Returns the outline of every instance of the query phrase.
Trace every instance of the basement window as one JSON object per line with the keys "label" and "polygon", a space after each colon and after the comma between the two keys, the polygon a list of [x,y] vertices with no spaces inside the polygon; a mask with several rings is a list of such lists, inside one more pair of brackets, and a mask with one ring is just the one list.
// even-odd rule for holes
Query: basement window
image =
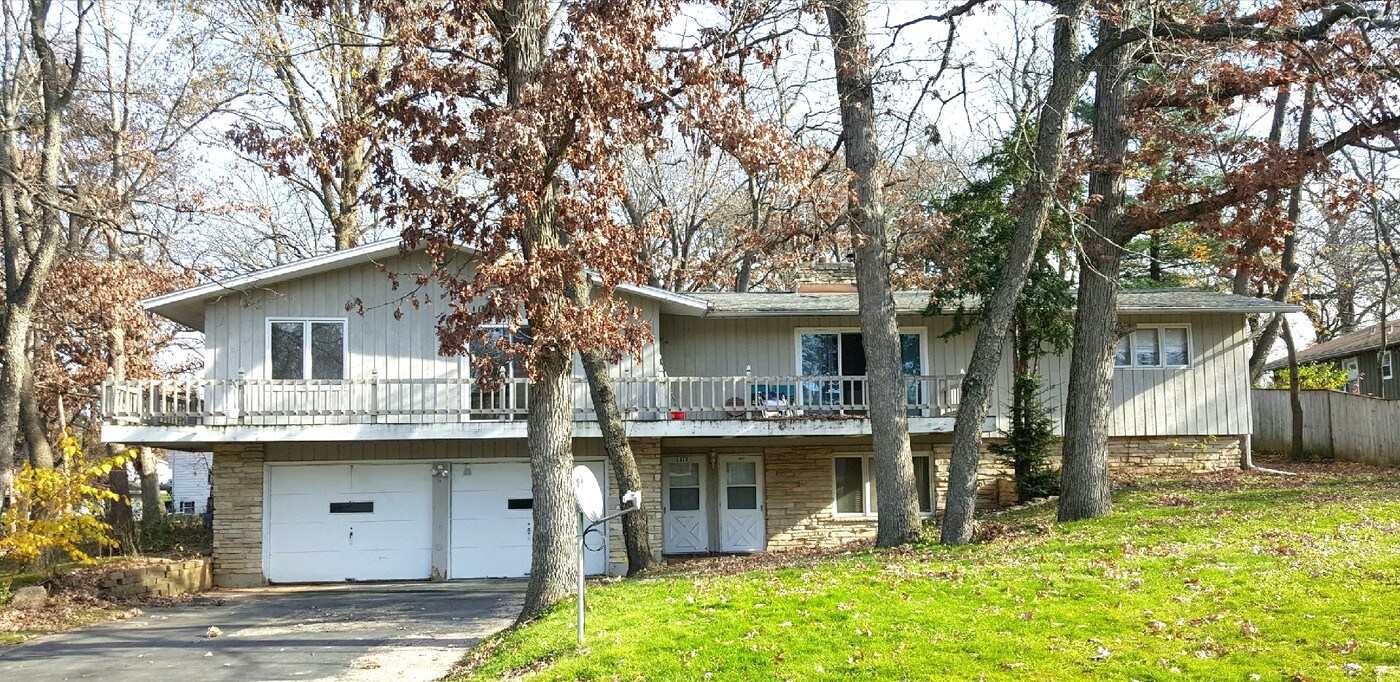
{"label": "basement window", "polygon": [[507,510],[531,510],[533,507],[533,498],[512,498],[507,500]]}
{"label": "basement window", "polygon": [[351,502],[331,502],[329,505],[329,513],[336,514],[367,513],[373,513],[374,509],[374,501],[353,501]]}
{"label": "basement window", "polygon": [[[879,512],[875,499],[876,489],[873,471],[873,458],[870,454],[833,457],[834,502],[836,516],[875,516]],[[913,456],[913,464],[920,512],[925,515],[933,515],[933,487],[931,463],[929,456]]]}

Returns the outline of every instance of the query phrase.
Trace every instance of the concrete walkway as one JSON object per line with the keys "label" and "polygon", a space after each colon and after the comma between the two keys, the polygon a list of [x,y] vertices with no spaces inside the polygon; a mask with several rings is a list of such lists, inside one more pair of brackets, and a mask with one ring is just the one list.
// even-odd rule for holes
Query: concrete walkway
{"label": "concrete walkway", "polygon": [[[93,679],[113,682],[323,680],[423,682],[439,679],[473,646],[483,638],[509,625],[520,609],[525,583],[517,580],[480,580],[439,583],[384,583],[323,586],[297,586],[212,592],[189,605],[148,609],[141,617],[101,624],[0,649],[0,680],[23,682]],[[212,625],[222,632],[215,638],[205,636]]]}

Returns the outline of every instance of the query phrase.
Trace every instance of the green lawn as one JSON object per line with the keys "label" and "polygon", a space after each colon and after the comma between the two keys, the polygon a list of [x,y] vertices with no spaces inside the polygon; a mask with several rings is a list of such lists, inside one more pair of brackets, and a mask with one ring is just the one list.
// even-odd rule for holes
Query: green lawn
{"label": "green lawn", "polygon": [[492,639],[468,657],[460,679],[617,680],[1025,679],[1212,680],[1400,679],[1400,471],[1317,466],[1307,475],[1290,479],[1227,472],[1177,481],[1141,481],[1118,492],[1112,517],[1069,525],[1053,524],[1053,506],[1016,511],[989,523],[992,539],[971,547],[950,549],[931,545],[903,551],[867,551],[821,556],[764,556],[670,567],[650,577],[589,587],[588,649],[575,648],[572,604],[563,604],[543,619]]}

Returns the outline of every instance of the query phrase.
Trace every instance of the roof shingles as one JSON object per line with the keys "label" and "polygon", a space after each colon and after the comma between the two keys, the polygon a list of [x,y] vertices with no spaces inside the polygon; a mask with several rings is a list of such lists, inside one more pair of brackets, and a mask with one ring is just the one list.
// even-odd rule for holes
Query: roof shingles
{"label": "roof shingles", "polygon": [[[729,292],[700,292],[687,295],[709,302],[711,307],[709,317],[740,316],[771,316],[794,315],[813,316],[858,314],[857,294],[801,294],[786,292],[735,293]],[[1245,313],[1290,312],[1301,310],[1298,306],[1262,299],[1206,290],[1178,288],[1130,289],[1119,293],[1119,308],[1120,312]],[[931,295],[930,291],[903,291],[894,293],[897,313],[907,315],[925,313]],[[970,299],[964,302],[967,309],[976,310],[978,300]],[[953,306],[945,306],[944,310],[951,310]]]}

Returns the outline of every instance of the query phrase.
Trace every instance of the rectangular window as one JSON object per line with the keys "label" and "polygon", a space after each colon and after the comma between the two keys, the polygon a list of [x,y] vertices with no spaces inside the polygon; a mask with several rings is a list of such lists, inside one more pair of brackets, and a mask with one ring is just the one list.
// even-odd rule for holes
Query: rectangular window
{"label": "rectangular window", "polygon": [[320,320],[312,319],[284,320],[269,320],[268,341],[268,361],[271,379],[286,380],[341,380],[345,378],[346,324],[345,320]]}
{"label": "rectangular window", "polygon": [[1189,345],[1187,329],[1183,327],[1169,327],[1163,329],[1163,357],[1165,365],[1171,367],[1180,367],[1189,365]]}
{"label": "rectangular window", "polygon": [[1139,366],[1150,367],[1161,365],[1161,359],[1158,332],[1156,328],[1138,329],[1133,333],[1134,345],[1135,364]]}
{"label": "rectangular window", "polygon": [[180,502],[180,513],[183,514],[191,515],[195,513],[195,501],[190,500]]}
{"label": "rectangular window", "polygon": [[[863,377],[868,373],[862,334],[857,331],[833,330],[799,331],[798,342],[798,374],[808,377]],[[833,405],[862,406],[866,402],[864,380],[834,380],[809,380],[802,382],[800,397],[803,406]],[[900,356],[903,373],[909,376],[923,375],[923,335],[919,333],[900,333]],[[922,402],[921,388],[917,382],[910,382],[907,389],[909,402],[916,405]]]}
{"label": "rectangular window", "polygon": [[[876,491],[871,456],[866,455],[837,456],[833,460],[836,513],[840,515],[873,515],[877,514]],[[933,511],[933,486],[931,462],[929,456],[914,456],[913,463],[920,513],[932,515]]]}
{"label": "rectangular window", "polygon": [[1136,330],[1120,338],[1115,346],[1114,363],[1115,368],[1180,368],[1190,366],[1191,351],[1190,330],[1186,325],[1140,325]]}
{"label": "rectangular window", "polygon": [[865,482],[863,470],[864,458],[860,457],[837,457],[834,461],[835,470],[836,502],[836,513],[841,514],[862,514],[866,513],[864,490]]}
{"label": "rectangular window", "polygon": [[507,510],[529,510],[533,509],[533,498],[511,498],[507,500]]}
{"label": "rectangular window", "polygon": [[915,481],[917,490],[920,513],[929,514],[933,513],[930,458],[926,456],[916,456],[913,458]]}
{"label": "rectangular window", "polygon": [[668,487],[668,503],[670,511],[698,511],[701,506],[701,483],[700,464],[692,462],[672,462],[667,465]]}
{"label": "rectangular window", "polygon": [[364,501],[362,502],[333,502],[329,503],[329,513],[336,514],[363,513],[373,513],[374,509],[374,501]]}
{"label": "rectangular window", "polygon": [[1391,379],[1393,375],[1392,356],[1391,351],[1384,351],[1380,356],[1381,375],[1383,379]]}

